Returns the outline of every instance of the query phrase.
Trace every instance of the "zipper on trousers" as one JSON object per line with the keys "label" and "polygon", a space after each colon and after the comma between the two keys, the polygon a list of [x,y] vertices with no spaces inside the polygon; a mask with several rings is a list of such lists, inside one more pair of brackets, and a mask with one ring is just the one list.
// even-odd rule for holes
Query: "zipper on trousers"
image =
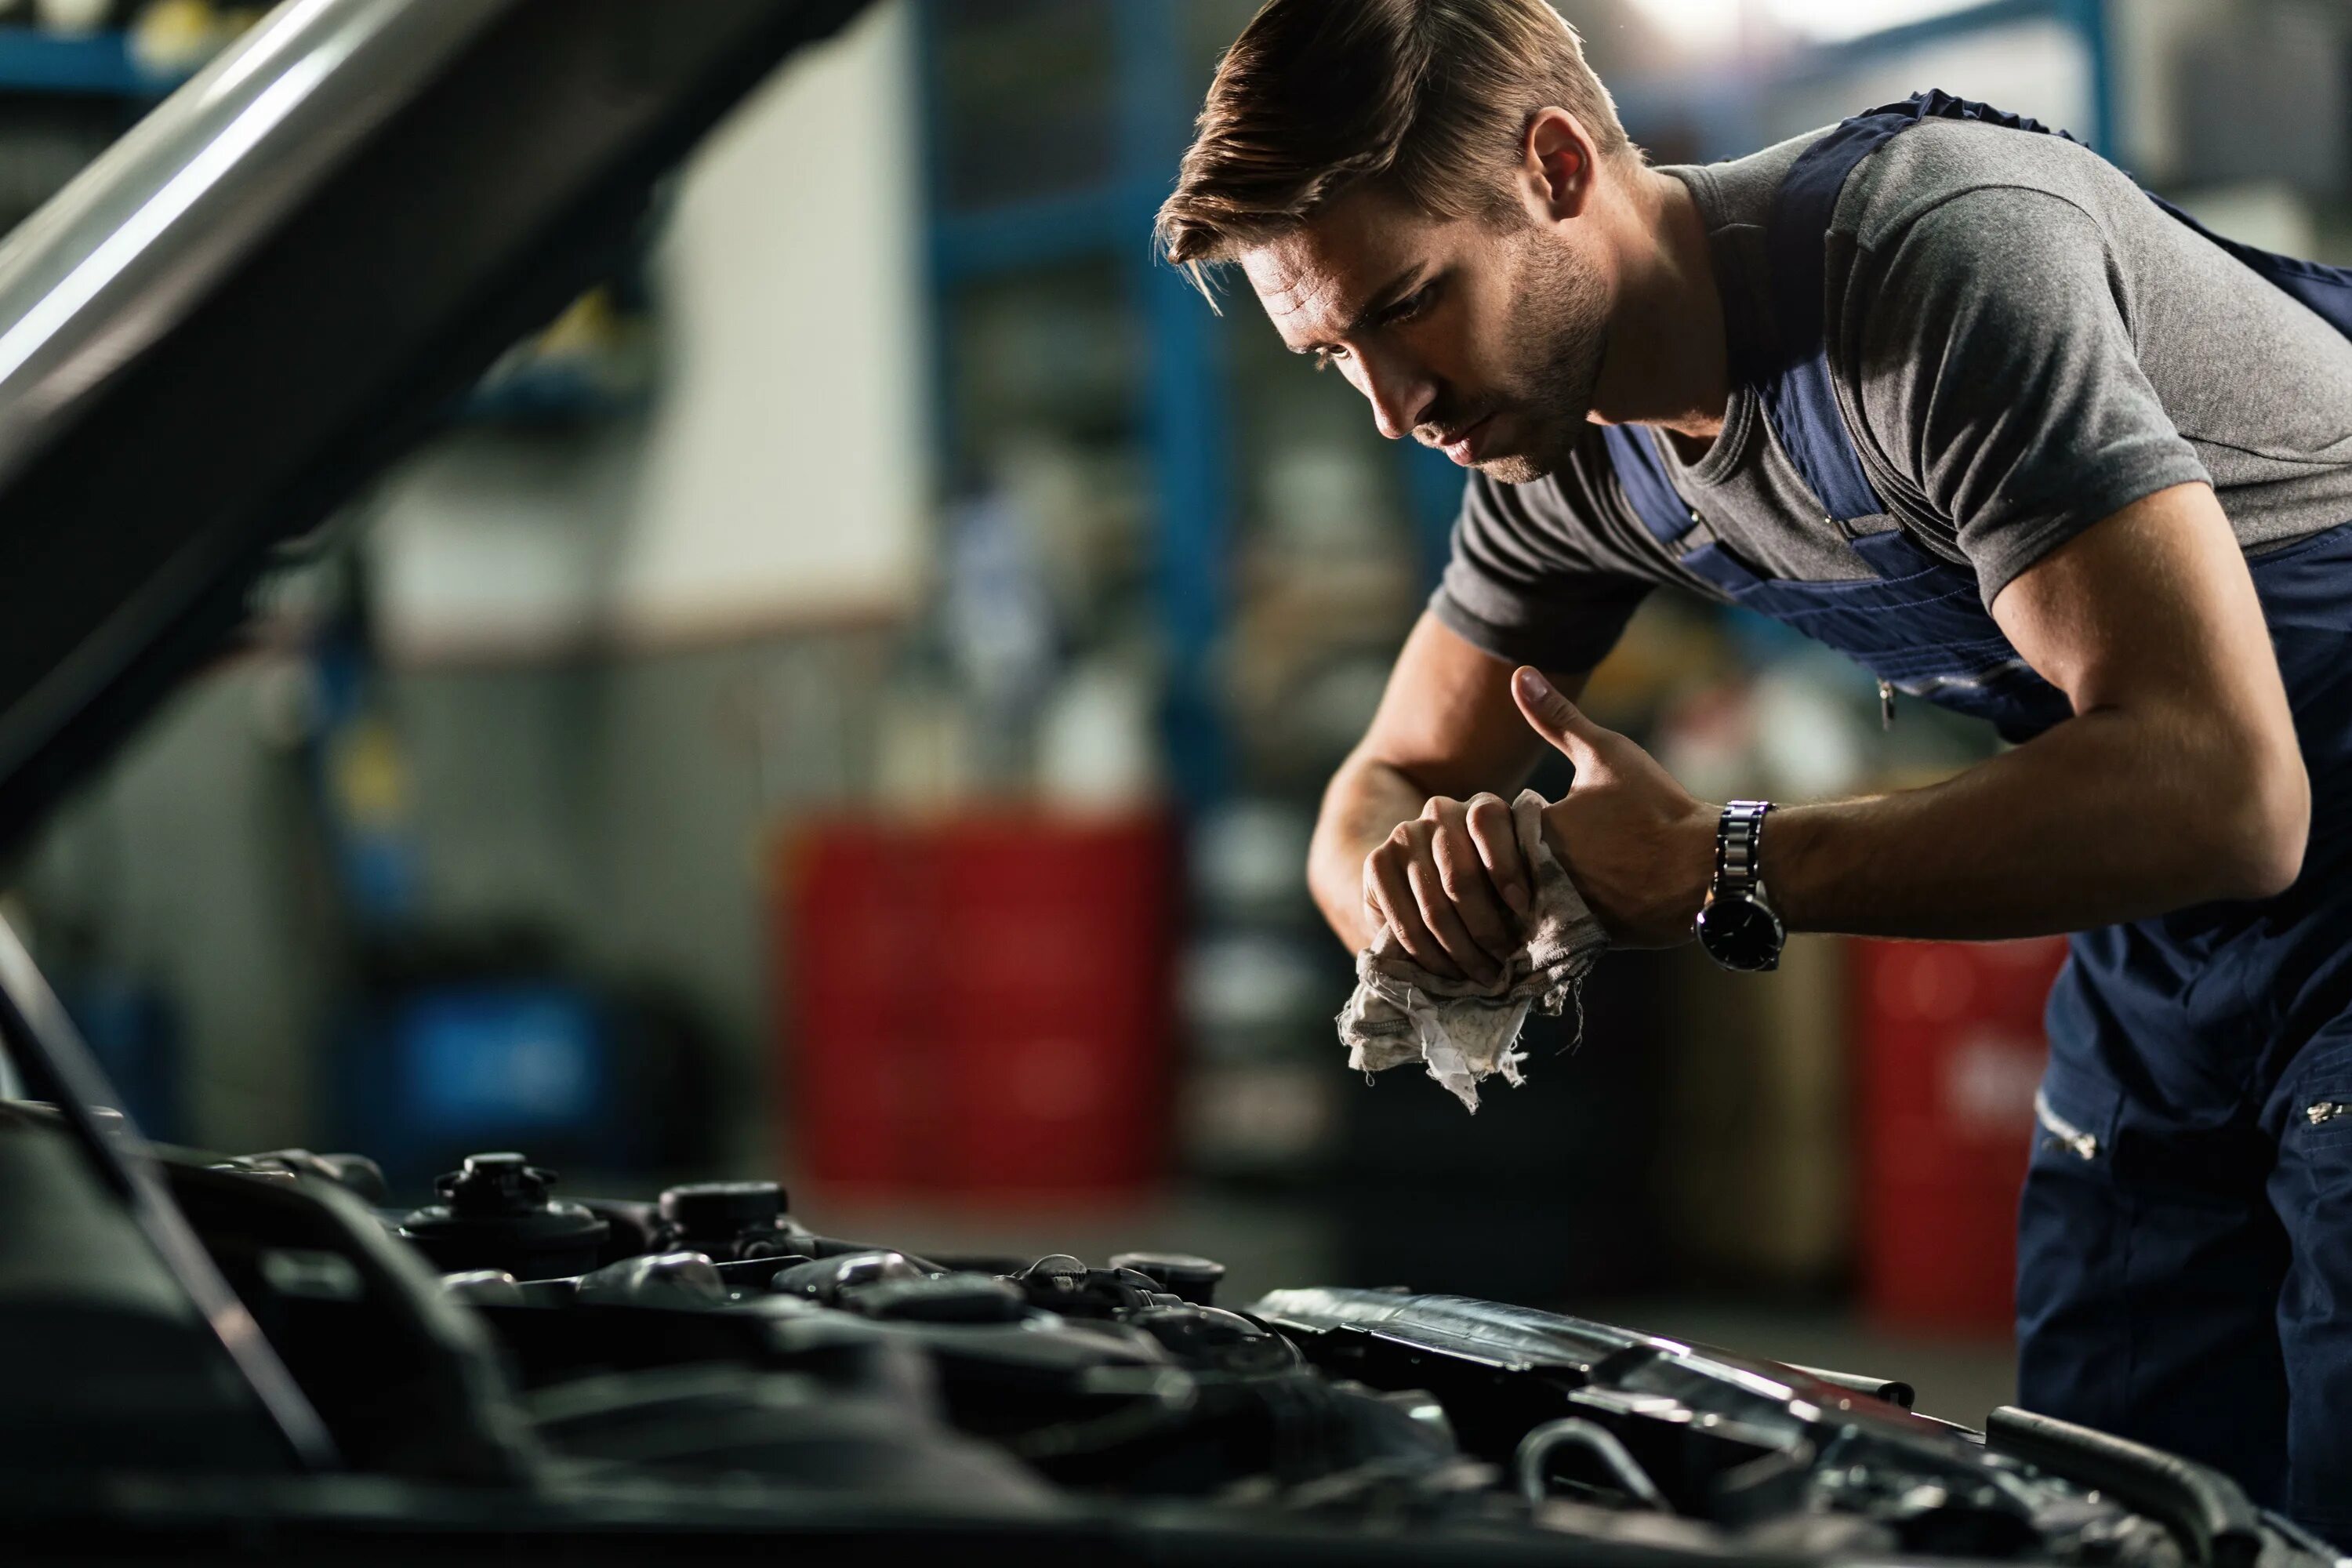
{"label": "zipper on trousers", "polygon": [[2100,1151],[2099,1139],[2076,1127],[2058,1114],[2050,1103],[2044,1092],[2037,1089],[2034,1100],[2035,1115],[2042,1129],[2045,1142],[2067,1150],[2086,1162],[2096,1158]]}
{"label": "zipper on trousers", "polygon": [[2306,1108],[2305,1114],[2308,1122],[2315,1126],[2324,1125],[2342,1118],[2352,1117],[2352,1101],[2324,1100],[2313,1103]]}
{"label": "zipper on trousers", "polygon": [[1892,731],[1895,719],[1895,689],[1886,679],[1878,679],[1877,685],[1883,730]]}

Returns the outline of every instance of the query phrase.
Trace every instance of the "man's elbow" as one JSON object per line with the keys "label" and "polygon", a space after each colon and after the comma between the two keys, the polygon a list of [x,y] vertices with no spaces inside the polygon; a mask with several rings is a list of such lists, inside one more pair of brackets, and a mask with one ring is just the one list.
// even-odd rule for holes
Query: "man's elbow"
{"label": "man's elbow", "polygon": [[2223,829],[2212,855],[2221,885],[2219,897],[2243,900],[2269,899],[2286,890],[2300,875],[2310,832],[2312,787],[2298,750],[2272,746],[2237,752],[2221,772],[2221,809],[2215,814]]}

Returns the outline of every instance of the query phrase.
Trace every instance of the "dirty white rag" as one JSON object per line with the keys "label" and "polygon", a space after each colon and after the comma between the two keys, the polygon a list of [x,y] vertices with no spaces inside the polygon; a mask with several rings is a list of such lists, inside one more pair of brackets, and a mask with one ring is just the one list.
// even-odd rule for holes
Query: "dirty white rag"
{"label": "dirty white rag", "polygon": [[1555,1017],[1577,996],[1584,978],[1608,944],[1600,924],[1541,835],[1542,796],[1526,789],[1511,805],[1517,841],[1535,877],[1525,944],[1514,953],[1505,973],[1490,984],[1436,976],[1412,961],[1386,925],[1357,959],[1358,986],[1339,1020],[1340,1040],[1349,1047],[1350,1068],[1370,1073],[1416,1060],[1474,1114],[1478,1107],[1478,1083],[1497,1073],[1514,1088],[1522,1082],[1517,1042],[1530,1006]]}

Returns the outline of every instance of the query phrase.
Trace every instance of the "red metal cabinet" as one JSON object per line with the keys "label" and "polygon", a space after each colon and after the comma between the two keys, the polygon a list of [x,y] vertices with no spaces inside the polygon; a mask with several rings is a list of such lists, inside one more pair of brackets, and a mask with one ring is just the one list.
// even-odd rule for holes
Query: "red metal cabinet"
{"label": "red metal cabinet", "polygon": [[783,849],[776,941],[784,992],[781,1033],[785,1125],[797,1173],[820,1184],[886,1194],[993,1197],[1112,1195],[1152,1185],[1166,1173],[1172,1042],[1171,994],[1176,859],[1171,826],[1158,816],[1096,821],[1004,816],[908,825],[844,819],[811,826]]}
{"label": "red metal cabinet", "polygon": [[2012,1324],[2016,1214],[2034,1126],[2032,1100],[2046,1057],[2042,1006],[2066,949],[2063,938],[1992,943],[1853,942],[1850,955],[1856,1081],[1857,1246],[1862,1301],[1867,1316],[1886,1328],[2008,1331]]}

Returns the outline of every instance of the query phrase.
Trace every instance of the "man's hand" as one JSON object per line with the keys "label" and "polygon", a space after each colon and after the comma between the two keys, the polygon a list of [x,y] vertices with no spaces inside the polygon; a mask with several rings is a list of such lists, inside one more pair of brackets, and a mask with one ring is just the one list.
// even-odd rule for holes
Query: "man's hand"
{"label": "man's hand", "polygon": [[1711,880],[1719,808],[1695,800],[1654,759],[1626,736],[1595,725],[1533,668],[1520,668],[1512,679],[1512,695],[1530,727],[1574,763],[1575,777],[1569,793],[1545,811],[1547,840],[1615,946],[1633,948],[1666,947],[1690,940]]}
{"label": "man's hand", "polygon": [[1437,796],[1427,801],[1419,817],[1400,824],[1363,861],[1363,899],[1369,919],[1390,927],[1415,963],[1435,974],[1490,984],[1501,977],[1522,940],[1521,919],[1529,908],[1534,879],[1519,849],[1509,807],[1495,794],[1482,793],[1466,801]]}

